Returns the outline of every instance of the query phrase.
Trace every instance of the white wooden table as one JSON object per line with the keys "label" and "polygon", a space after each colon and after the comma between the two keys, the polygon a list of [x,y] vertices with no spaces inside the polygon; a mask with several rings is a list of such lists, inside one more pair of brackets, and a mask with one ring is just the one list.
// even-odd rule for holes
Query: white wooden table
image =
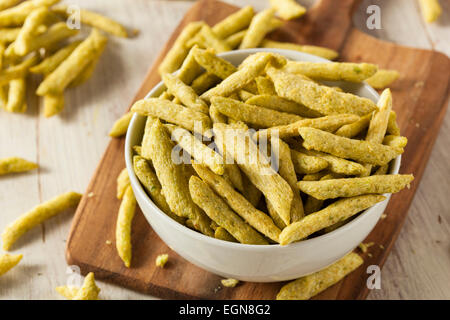
{"label": "white wooden table", "polygon": [[[132,28],[140,28],[141,34],[135,39],[111,39],[92,79],[83,86],[70,90],[66,95],[66,107],[60,116],[46,119],[42,116],[42,102],[31,92],[29,96],[29,111],[24,115],[14,115],[0,112],[0,157],[19,156],[38,162],[41,168],[36,172],[10,176],[0,178],[0,231],[19,215],[39,203],[68,190],[84,191],[109,140],[107,134],[112,124],[125,110],[143,79],[148,67],[193,1],[119,0],[94,0],[70,0],[71,3],[103,13],[122,22]],[[402,231],[382,271],[382,288],[371,292],[368,299],[450,299],[450,209],[448,203],[450,192],[450,113],[447,113],[433,152]],[[24,259],[19,266],[0,278],[0,299],[60,299],[53,288],[67,282],[69,277],[64,255],[66,239],[73,211],[57,217],[28,233],[18,244],[16,252],[24,254]],[[410,46],[438,50],[450,55],[450,0],[440,0],[444,10],[439,24],[427,25],[422,21],[417,3],[412,0],[365,0],[355,14],[354,23],[362,30],[379,38]],[[151,297],[99,281],[102,299],[147,299]],[[374,2],[382,8],[382,30],[369,31],[366,27],[366,7]],[[268,0],[230,0],[237,5],[252,4],[259,10],[267,6]]]}

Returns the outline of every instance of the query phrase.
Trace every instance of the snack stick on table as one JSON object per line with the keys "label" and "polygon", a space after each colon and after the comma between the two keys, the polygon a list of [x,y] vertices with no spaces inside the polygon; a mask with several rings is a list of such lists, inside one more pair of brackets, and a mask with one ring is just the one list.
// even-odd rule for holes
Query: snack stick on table
{"label": "snack stick on table", "polygon": [[125,135],[127,131],[130,121],[134,114],[133,112],[127,112],[121,117],[117,120],[115,122],[109,133],[110,137],[119,137]]}
{"label": "snack stick on table", "polygon": [[270,6],[277,10],[276,11],[278,16],[285,20],[291,20],[300,17],[306,13],[306,8],[302,6],[294,0],[270,0]]}
{"label": "snack stick on table", "polygon": [[90,272],[85,278],[82,287],[78,290],[77,294],[73,297],[73,300],[98,300],[98,296],[100,292],[100,290],[97,286],[95,282],[94,275],[94,273]]}
{"label": "snack stick on table", "polygon": [[277,111],[270,109],[252,105],[228,98],[218,97],[220,96],[211,98],[211,105],[214,105],[217,110],[222,114],[230,118],[254,125],[261,128],[266,128],[285,125],[293,123],[303,119],[302,117],[292,114]]}
{"label": "snack stick on table", "polygon": [[264,39],[260,45],[260,47],[265,48],[274,48],[292,50],[306,53],[322,57],[329,60],[334,60],[339,56],[338,52],[328,48],[316,46],[308,45],[301,45],[292,43],[284,42],[279,42],[267,39]]}
{"label": "snack stick on table", "polygon": [[21,216],[16,220],[7,226],[2,234],[3,246],[3,250],[9,250],[16,241],[25,233],[43,222],[68,209],[77,206],[81,198],[81,194],[74,192],[67,192],[56,197],[35,207],[31,210]]}
{"label": "snack stick on table", "polygon": [[275,89],[280,96],[304,105],[307,107],[325,115],[348,114],[354,114],[361,116],[376,110],[376,104],[369,99],[356,96],[352,94],[339,92],[329,87],[317,84],[311,81],[303,79],[303,76],[289,73],[270,67],[266,71],[269,76],[275,84]]}
{"label": "snack stick on table", "polygon": [[7,272],[17,265],[21,260],[23,256],[22,254],[17,255],[5,254],[0,254],[0,276],[4,275]]}
{"label": "snack stick on table", "polygon": [[330,266],[322,270],[307,276],[298,279],[283,286],[277,296],[277,300],[307,300],[323,291],[343,279],[343,278],[364,263],[363,259],[358,254],[351,252]]}
{"label": "snack stick on table", "polygon": [[267,33],[269,33],[271,28],[270,23],[274,17],[275,9],[272,8],[262,11],[254,16],[246,33],[239,48],[240,49],[254,48],[258,47],[261,42],[265,37]]}
{"label": "snack stick on table", "polygon": [[122,199],[119,210],[116,226],[116,247],[119,255],[122,260],[127,268],[129,268],[131,264],[132,255],[131,236],[131,227],[133,218],[135,214],[136,205],[136,201],[131,185],[128,185]]}
{"label": "snack stick on table", "polygon": [[214,25],[212,29],[215,34],[220,38],[224,39],[248,27],[249,26],[254,15],[254,11],[252,6],[246,6]]}
{"label": "snack stick on table", "polygon": [[[121,37],[127,38],[129,36],[127,31],[125,27],[118,22],[112,19],[92,11],[87,10],[83,9],[79,9],[79,15],[81,24],[82,23],[106,32],[116,36]],[[68,7],[64,5],[53,8],[51,9],[66,18],[69,17]]]}
{"label": "snack stick on table", "polygon": [[51,93],[55,94],[62,93],[67,86],[71,83],[96,56],[97,51],[102,51],[108,39],[100,33],[97,29],[93,29],[90,35],[80,44],[77,47],[51,74],[49,74],[39,86],[36,92],[37,94],[42,96]]}

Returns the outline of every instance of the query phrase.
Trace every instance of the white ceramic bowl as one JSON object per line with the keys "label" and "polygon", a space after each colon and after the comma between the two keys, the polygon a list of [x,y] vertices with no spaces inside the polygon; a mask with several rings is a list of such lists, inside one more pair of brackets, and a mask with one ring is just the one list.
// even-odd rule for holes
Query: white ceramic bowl
{"label": "white ceramic bowl", "polygon": [[[132,187],[139,205],[152,228],[169,247],[190,262],[206,270],[224,277],[253,282],[274,282],[294,279],[317,271],[324,268],[333,263],[358,246],[374,227],[385,209],[391,194],[386,194],[387,199],[366,210],[350,222],[334,231],[311,239],[290,244],[285,246],[275,245],[250,245],[228,242],[209,237],[194,231],[178,223],[170,218],[157,207],[147,195],[134,173],[132,161],[133,154],[132,146],[140,144],[143,134],[145,123],[145,117],[136,114],[132,119],[126,138],[125,152],[126,164],[130,178]],[[278,53],[292,60],[318,62],[327,62],[328,60],[315,56],[289,50],[269,49],[251,49],[226,52],[219,56],[238,66],[248,55],[261,51]],[[335,83],[347,91],[377,101],[379,96],[376,91],[366,84]],[[164,85],[160,82],[146,97],[158,96],[164,89]],[[400,155],[395,161],[390,173],[398,173],[401,160]]]}

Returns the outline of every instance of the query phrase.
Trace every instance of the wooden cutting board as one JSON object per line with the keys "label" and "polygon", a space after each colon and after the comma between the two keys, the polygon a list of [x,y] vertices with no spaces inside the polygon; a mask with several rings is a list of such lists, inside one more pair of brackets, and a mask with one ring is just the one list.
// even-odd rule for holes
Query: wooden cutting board
{"label": "wooden cutting board", "polygon": [[[366,240],[378,244],[370,248],[371,257],[364,253],[365,264],[339,283],[319,295],[314,299],[365,299],[368,293],[366,268],[370,265],[383,265],[399,233],[424,170],[445,113],[448,100],[448,89],[450,69],[450,59],[438,52],[408,48],[378,40],[359,31],[352,26],[351,16],[359,0],[321,0],[298,21],[287,22],[285,26],[270,36],[275,40],[325,46],[339,51],[341,61],[377,63],[381,68],[391,68],[399,71],[402,77],[391,86],[394,99],[394,106],[403,135],[408,136],[409,142],[403,157],[401,173],[414,173],[416,178],[410,189],[393,196],[386,210],[387,218],[380,221]],[[77,210],[69,236],[66,255],[69,265],[79,265],[83,274],[93,271],[98,278],[163,298],[184,299],[274,299],[283,283],[244,283],[233,289],[224,288],[218,290],[220,278],[191,264],[169,249],[153,231],[139,209],[133,222],[132,240],[133,250],[132,268],[126,269],[115,250],[115,223],[120,202],[115,197],[116,177],[124,167],[124,139],[112,139],[89,185],[86,195],[92,192],[94,196],[84,196]],[[143,98],[160,79],[157,73],[157,67],[181,30],[189,21],[204,20],[212,26],[238,8],[215,0],[204,0],[196,2],[186,15],[152,66],[134,100]],[[157,254],[170,253],[170,262],[165,270],[154,267]],[[108,246],[107,239],[113,243]]]}

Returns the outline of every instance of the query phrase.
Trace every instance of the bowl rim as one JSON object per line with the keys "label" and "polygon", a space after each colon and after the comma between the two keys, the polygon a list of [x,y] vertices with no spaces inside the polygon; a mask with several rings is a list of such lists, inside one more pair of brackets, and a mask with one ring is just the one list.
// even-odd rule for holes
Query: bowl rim
{"label": "bowl rim", "polygon": [[[331,232],[313,238],[295,242],[286,245],[274,244],[263,245],[245,244],[226,241],[208,236],[196,231],[192,230],[186,226],[179,223],[171,218],[158,207],[147,194],[135,174],[133,167],[133,151],[131,141],[132,137],[131,133],[137,122],[140,115],[135,113],[132,118],[125,139],[125,161],[132,188],[139,198],[143,199],[148,206],[154,210],[150,210],[159,216],[172,227],[183,233],[187,233],[187,235],[194,238],[199,241],[206,241],[213,245],[234,249],[257,252],[265,252],[273,250],[290,250],[296,247],[316,246],[321,242],[325,242],[333,238],[337,238],[356,226],[362,220],[367,216],[375,211],[386,202],[387,204],[391,197],[390,193],[383,194],[386,199],[361,212],[358,216],[351,221]],[[324,58],[296,51],[283,49],[265,48],[251,48],[253,49],[234,50],[218,54],[219,57],[226,59],[227,57],[241,54],[248,55],[259,52],[268,52],[277,53],[285,56],[288,55],[298,56],[297,61],[302,61],[300,57],[304,56],[319,62],[333,62]],[[398,174],[400,168],[402,155],[395,158],[389,174]],[[161,90],[165,86],[161,80],[147,94],[144,99],[151,97]],[[365,82],[362,82],[363,86],[376,98],[380,97],[377,91]]]}

